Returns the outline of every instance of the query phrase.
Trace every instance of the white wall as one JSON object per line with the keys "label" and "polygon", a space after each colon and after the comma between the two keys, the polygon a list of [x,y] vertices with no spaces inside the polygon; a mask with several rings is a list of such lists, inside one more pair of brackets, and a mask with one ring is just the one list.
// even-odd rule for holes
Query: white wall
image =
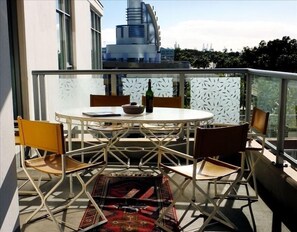
{"label": "white wall", "polygon": [[[22,82],[27,81],[28,91],[28,97],[29,103],[27,103],[29,107],[29,118],[34,119],[33,95],[32,76],[32,70],[57,70],[58,68],[57,42],[56,19],[56,1],[27,1],[23,1],[24,22],[24,41],[19,41],[25,48],[25,52],[22,59],[26,61],[26,70],[27,68],[26,76],[22,76]],[[49,76],[46,79],[47,92],[48,112],[52,111],[56,102],[53,97],[57,95],[57,85],[58,81],[57,77]]]}
{"label": "white wall", "polygon": [[73,8],[74,16],[73,20],[74,40],[74,45],[75,49],[74,54],[76,62],[75,61],[76,65],[75,68],[79,70],[87,69],[91,69],[91,23],[90,8],[90,4],[86,1],[75,1],[74,10]]}
{"label": "white wall", "polygon": [[[21,62],[26,68],[25,75],[21,76],[24,83],[24,93],[28,92],[28,100],[23,104],[29,108],[29,118],[34,119],[33,95],[32,76],[32,70],[58,70],[58,44],[56,24],[56,1],[24,1],[19,1],[19,5],[22,5],[24,14],[22,19],[20,19],[20,25],[23,24],[22,28],[24,35],[21,42],[24,51],[21,57]],[[73,50],[74,66],[75,69],[91,69],[91,20],[90,11],[91,7],[97,11],[101,16],[103,12],[102,6],[93,0],[87,1],[72,1],[72,12],[73,42],[74,52]],[[70,89],[70,93],[71,101],[67,101],[61,104],[61,98],[65,97],[61,92],[65,87],[58,76],[46,76],[46,87],[47,119],[52,121],[56,120],[53,113],[63,106],[71,107],[71,105],[82,100],[75,101],[72,96],[80,98],[74,91],[79,91],[81,80],[76,81],[74,90]],[[74,81],[72,77],[66,85]],[[94,87],[93,82],[89,85]]]}
{"label": "white wall", "polygon": [[13,110],[12,99],[11,74],[10,53],[9,49],[8,26],[6,1],[1,0],[0,3],[0,66],[0,231],[15,231],[19,226],[18,213],[19,215],[18,199],[15,156],[14,151],[15,146],[14,143]]}

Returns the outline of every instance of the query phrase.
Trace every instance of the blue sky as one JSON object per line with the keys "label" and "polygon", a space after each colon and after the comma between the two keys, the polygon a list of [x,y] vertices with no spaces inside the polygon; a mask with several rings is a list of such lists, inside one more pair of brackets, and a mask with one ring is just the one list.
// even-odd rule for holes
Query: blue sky
{"label": "blue sky", "polygon": [[[240,51],[247,46],[249,47],[258,46],[261,40],[267,41],[276,39],[280,39],[284,36],[289,36],[293,39],[297,39],[297,0],[230,0],[144,0],[144,2],[154,7],[158,20],[161,32],[161,46],[171,48],[177,43],[182,49],[187,48],[200,50],[207,47],[219,51],[225,49],[236,51]],[[103,47],[107,44],[115,44],[115,29],[116,25],[126,24],[126,14],[127,0],[101,0],[104,7],[104,14],[102,20],[102,37]]]}

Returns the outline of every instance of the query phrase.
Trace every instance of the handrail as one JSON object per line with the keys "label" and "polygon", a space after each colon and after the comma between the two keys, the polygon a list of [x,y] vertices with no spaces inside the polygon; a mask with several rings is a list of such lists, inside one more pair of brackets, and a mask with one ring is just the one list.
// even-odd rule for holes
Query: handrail
{"label": "handrail", "polygon": [[[275,155],[276,153],[276,164],[281,167],[283,164],[285,158],[295,165],[297,166],[297,160],[293,163],[291,157],[287,158],[284,149],[284,143],[285,137],[284,135],[286,119],[286,110],[288,81],[291,80],[297,81],[297,74],[285,72],[244,68],[227,68],[205,69],[186,69],[180,68],[182,69],[108,69],[86,70],[32,70],[34,94],[34,105],[35,119],[46,119],[45,77],[55,75],[59,75],[63,76],[68,75],[77,75],[83,77],[86,75],[110,75],[111,79],[112,94],[116,94],[117,83],[116,80],[117,74],[176,74],[180,84],[179,89],[180,97],[181,95],[183,99],[185,95],[185,80],[188,74],[240,74],[244,76],[245,80],[246,102],[246,106],[251,106],[252,98],[252,78],[256,77],[273,78],[281,80],[280,91],[278,118],[278,128],[277,143],[276,147],[270,147]],[[245,120],[249,122],[250,116],[250,107],[247,107],[245,113]],[[202,75],[198,75],[193,78],[206,78]],[[227,75],[220,75],[220,78],[231,77]],[[137,76],[137,78],[148,78],[145,76]]]}
{"label": "handrail", "polygon": [[248,72],[249,69],[245,68],[232,68],[234,69],[226,68],[219,68],[217,69],[105,69],[83,70],[34,70],[32,71],[32,75],[41,75],[39,74],[48,75],[70,75],[91,74],[123,74],[121,73],[130,74],[148,74],[146,73],[153,74],[160,74],[164,73],[173,74],[185,74],[206,73],[244,73]]}
{"label": "handrail", "polygon": [[266,77],[280,78],[285,79],[297,80],[297,73],[284,72],[278,71],[263,70],[253,69],[248,69],[248,73],[254,75],[256,75]]}
{"label": "handrail", "polygon": [[173,74],[189,74],[206,73],[204,74],[211,73],[246,73],[252,75],[256,75],[269,77],[289,79],[297,79],[297,74],[293,73],[277,71],[264,70],[245,68],[217,68],[215,69],[105,69],[83,70],[33,70],[32,75],[72,75],[95,74],[123,74],[121,73],[130,74],[144,74],[148,73],[153,74],[160,74],[164,73]]}

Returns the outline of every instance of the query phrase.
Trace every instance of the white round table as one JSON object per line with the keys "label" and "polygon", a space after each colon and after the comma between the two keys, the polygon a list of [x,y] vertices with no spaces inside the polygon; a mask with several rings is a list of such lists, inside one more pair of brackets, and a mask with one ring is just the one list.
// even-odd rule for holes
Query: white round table
{"label": "white round table", "polygon": [[[123,123],[186,123],[195,123],[212,119],[214,115],[210,112],[207,111],[178,108],[154,107],[153,113],[147,113],[145,112],[141,114],[125,114],[122,107],[88,107],[84,108],[76,108],[63,110],[56,112],[56,120],[62,122],[66,120],[75,121],[83,121],[88,122],[88,121]],[[122,116],[110,116],[90,117],[83,114],[83,112],[108,113],[120,114]]]}

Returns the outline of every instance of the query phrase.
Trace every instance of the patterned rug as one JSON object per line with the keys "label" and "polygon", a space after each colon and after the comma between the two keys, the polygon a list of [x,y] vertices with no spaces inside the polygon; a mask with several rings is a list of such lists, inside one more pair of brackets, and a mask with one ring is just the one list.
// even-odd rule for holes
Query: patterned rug
{"label": "patterned rug", "polygon": [[[161,176],[107,176],[101,175],[96,181],[92,194],[94,198],[103,211],[108,220],[107,223],[99,227],[93,229],[92,231],[111,232],[122,232],[126,231],[141,232],[155,232],[162,231],[160,228],[156,227],[154,223],[158,216],[161,209],[169,205],[172,200],[172,195],[169,184],[167,179]],[[80,224],[80,228],[85,228],[93,224],[98,220],[96,210],[89,204],[84,214]],[[165,224],[174,231],[179,231],[177,224],[177,218],[175,209],[168,213],[165,222]]]}

